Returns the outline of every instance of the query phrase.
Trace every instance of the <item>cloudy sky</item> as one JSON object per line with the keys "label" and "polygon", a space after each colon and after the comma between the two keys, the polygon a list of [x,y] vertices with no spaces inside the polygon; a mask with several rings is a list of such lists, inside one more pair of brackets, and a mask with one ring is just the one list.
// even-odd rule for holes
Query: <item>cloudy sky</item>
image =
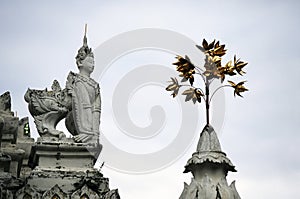
{"label": "cloudy sky", "polygon": [[[89,45],[95,49],[116,36],[125,32],[145,28],[163,29],[181,34],[199,44],[204,37],[211,41],[215,38],[227,45],[229,60],[235,53],[249,64],[246,69],[247,85],[250,89],[243,99],[234,98],[231,91],[226,91],[225,120],[218,132],[223,149],[236,166],[238,172],[228,176],[228,181],[236,180],[236,186],[243,199],[266,199],[297,198],[300,193],[300,159],[298,154],[300,141],[299,124],[300,107],[299,76],[300,72],[298,51],[300,30],[300,2],[295,0],[279,1],[203,1],[199,0],[179,1],[144,1],[115,0],[111,1],[71,1],[67,2],[53,1],[42,2],[4,1],[0,2],[1,52],[0,93],[11,91],[14,111],[21,117],[29,115],[23,96],[28,87],[39,89],[50,88],[52,81],[56,78],[63,87],[69,70],[77,71],[74,58],[78,49],[81,45],[84,24],[88,23],[88,33]],[[163,132],[153,140],[138,139],[133,141],[120,134],[115,134],[115,127],[121,128],[111,106],[114,96],[111,92],[118,83],[118,79],[123,77],[134,68],[154,62],[172,68],[171,64],[174,60],[172,53],[146,51],[119,57],[101,77],[97,74],[93,77],[100,81],[104,101],[101,127],[104,135],[116,145],[127,152],[145,154],[159,150],[176,138],[177,119],[174,115],[181,114],[176,108],[172,108],[176,101],[161,89],[163,101],[160,105],[166,108],[166,122],[162,127],[170,130]],[[178,198],[183,188],[183,181],[190,182],[191,175],[182,173],[185,163],[195,150],[200,131],[204,124],[202,108],[194,106],[200,110],[198,128],[194,138],[173,163],[155,172],[142,173],[138,175],[115,170],[106,165],[103,169],[104,175],[110,178],[111,188],[118,188],[122,198],[129,199]],[[142,86],[144,90],[130,96],[130,101],[122,102],[122,95],[116,102],[128,104],[129,116],[137,126],[147,126],[149,122],[149,109],[162,101],[158,95],[151,98],[145,94],[159,92],[159,88],[153,88],[154,83],[146,92],[147,86]],[[30,117],[33,136],[38,137],[34,125]],[[96,64],[101,63],[101,55],[97,54]],[[136,42],[131,37],[127,45]],[[155,36],[149,34],[149,41]],[[161,38],[157,38],[159,44]]]}

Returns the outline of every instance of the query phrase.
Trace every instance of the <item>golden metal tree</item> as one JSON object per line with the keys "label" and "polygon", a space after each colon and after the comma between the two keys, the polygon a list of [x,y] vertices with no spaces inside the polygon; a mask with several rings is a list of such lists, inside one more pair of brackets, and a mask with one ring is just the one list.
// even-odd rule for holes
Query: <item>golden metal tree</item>
{"label": "golden metal tree", "polygon": [[[222,84],[227,76],[234,76],[238,74],[242,76],[242,75],[246,73],[242,70],[248,63],[244,62],[239,59],[236,59],[236,54],[233,59],[233,61],[228,61],[224,66],[222,63],[222,58],[226,53],[225,45],[220,45],[219,41],[214,41],[208,44],[208,43],[204,38],[201,46],[196,45],[197,48],[205,54],[205,58],[204,67],[202,68],[193,64],[188,56],[183,57],[178,55],[176,56],[177,62],[172,64],[177,66],[176,69],[179,73],[179,75],[182,79],[180,83],[187,82],[190,84],[180,84],[176,78],[171,78],[170,85],[165,89],[168,91],[173,91],[172,95],[173,97],[177,96],[180,88],[185,86],[190,87],[184,91],[181,95],[186,95],[185,101],[190,101],[191,99],[194,104],[197,102],[200,103],[202,98],[205,102],[206,108],[206,116],[207,124],[209,124],[209,114],[210,104],[213,97],[217,91],[224,87],[232,87],[234,90],[234,96],[238,95],[238,96],[242,97],[241,93],[249,90],[243,86],[246,81],[242,81],[236,84],[232,81],[228,80],[228,84],[223,85],[217,88],[210,94],[210,87],[212,82],[216,79],[220,79]],[[194,80],[197,74],[203,81],[204,83],[204,89],[194,86]]]}

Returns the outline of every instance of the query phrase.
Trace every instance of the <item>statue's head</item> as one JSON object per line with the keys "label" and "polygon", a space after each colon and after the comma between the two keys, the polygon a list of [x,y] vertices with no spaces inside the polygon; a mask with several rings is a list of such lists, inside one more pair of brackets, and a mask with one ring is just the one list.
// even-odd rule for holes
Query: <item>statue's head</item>
{"label": "statue's head", "polygon": [[85,35],[83,41],[83,45],[78,51],[78,53],[76,57],[76,63],[79,70],[79,71],[83,71],[89,73],[89,74],[93,72],[94,68],[94,56],[91,48],[89,48],[87,44],[87,39]]}
{"label": "statue's head", "polygon": [[77,63],[78,68],[80,72],[84,72],[88,74],[91,74],[93,72],[94,68],[94,57],[92,56],[87,56],[86,58],[80,61],[80,63]]}

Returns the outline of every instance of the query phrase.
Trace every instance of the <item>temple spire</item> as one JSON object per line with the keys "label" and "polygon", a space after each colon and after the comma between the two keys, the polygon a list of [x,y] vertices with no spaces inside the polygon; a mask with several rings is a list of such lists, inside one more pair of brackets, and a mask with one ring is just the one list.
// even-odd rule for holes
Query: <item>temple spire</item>
{"label": "temple spire", "polygon": [[201,133],[196,152],[192,156],[188,161],[185,167],[184,173],[192,172],[193,176],[190,186],[185,183],[184,189],[179,199],[216,199],[214,198],[223,199],[241,199],[235,187],[234,181],[230,186],[228,186],[226,178],[228,171],[236,172],[235,167],[226,155],[222,150],[218,137],[212,126],[207,124]]}

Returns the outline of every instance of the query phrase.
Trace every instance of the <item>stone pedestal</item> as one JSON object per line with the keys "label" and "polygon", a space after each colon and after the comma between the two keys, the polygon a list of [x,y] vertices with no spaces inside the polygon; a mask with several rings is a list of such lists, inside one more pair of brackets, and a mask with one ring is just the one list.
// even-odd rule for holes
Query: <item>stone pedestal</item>
{"label": "stone pedestal", "polygon": [[81,170],[84,169],[88,169],[92,168],[96,161],[102,149],[102,145],[83,143],[74,143],[72,139],[67,139],[64,141],[51,141],[53,142],[45,141],[38,141],[33,147],[29,159],[29,164],[33,169],[37,166],[43,169],[52,169],[77,168]]}
{"label": "stone pedestal", "polygon": [[[50,199],[56,195],[65,198],[82,198],[84,194],[91,198],[106,198],[106,194],[108,195],[115,191],[117,196],[118,196],[117,190],[110,191],[108,178],[103,177],[102,173],[93,167],[102,149],[102,145],[86,143],[74,143],[72,139],[67,139],[58,141],[52,140],[51,141],[47,140],[38,139],[37,143],[32,148],[29,160],[29,164],[33,169],[27,179],[27,190],[32,190],[43,198],[48,198]],[[18,193],[24,195],[25,189]]]}

